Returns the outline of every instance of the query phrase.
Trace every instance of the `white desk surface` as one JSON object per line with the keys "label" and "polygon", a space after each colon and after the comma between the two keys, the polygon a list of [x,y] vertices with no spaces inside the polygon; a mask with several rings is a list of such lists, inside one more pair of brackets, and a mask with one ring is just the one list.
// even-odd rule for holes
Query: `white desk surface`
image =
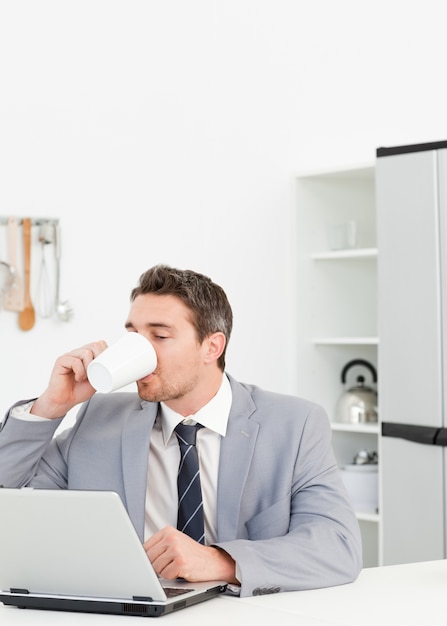
{"label": "white desk surface", "polygon": [[[337,587],[308,591],[284,593],[239,599],[228,596],[222,596],[172,614],[156,618],[146,618],[164,626],[197,626],[208,621],[214,626],[245,626],[259,620],[262,624],[273,624],[282,626],[447,626],[447,560],[364,569],[355,583]],[[141,617],[84,614],[51,611],[23,610],[12,607],[6,607],[0,603],[0,626],[126,626],[142,624]]]}

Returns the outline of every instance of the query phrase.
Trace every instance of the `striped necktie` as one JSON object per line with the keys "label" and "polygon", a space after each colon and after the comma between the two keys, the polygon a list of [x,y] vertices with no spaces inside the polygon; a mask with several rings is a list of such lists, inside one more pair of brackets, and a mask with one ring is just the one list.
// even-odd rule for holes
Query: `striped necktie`
{"label": "striped necktie", "polygon": [[204,530],[204,521],[202,496],[200,480],[198,456],[196,446],[196,438],[197,430],[202,427],[200,424],[192,425],[186,425],[180,422],[175,429],[180,449],[181,458],[180,461],[177,481],[178,487],[178,517],[177,528],[197,541],[203,544],[205,535]]}

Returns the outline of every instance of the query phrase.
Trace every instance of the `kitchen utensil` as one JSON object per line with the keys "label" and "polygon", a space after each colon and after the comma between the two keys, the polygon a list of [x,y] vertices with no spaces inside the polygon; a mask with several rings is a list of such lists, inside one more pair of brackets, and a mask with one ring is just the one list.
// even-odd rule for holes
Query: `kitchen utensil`
{"label": "kitchen utensil", "polygon": [[353,459],[353,464],[359,465],[372,464],[378,464],[378,455],[376,451],[369,451],[365,449],[360,449],[356,454]]}
{"label": "kitchen utensil", "polygon": [[73,310],[68,301],[60,301],[60,271],[61,249],[61,237],[59,224],[55,229],[55,250],[56,272],[56,317],[61,321],[69,321],[73,314]]}
{"label": "kitchen utensil", "polygon": [[54,302],[52,296],[48,269],[46,259],[46,246],[49,244],[54,243],[54,225],[49,222],[44,222],[40,225],[38,238],[41,245],[41,262],[39,278],[37,287],[36,304],[36,309],[39,316],[43,318],[48,318],[54,310]]}
{"label": "kitchen utensil", "polygon": [[7,263],[3,261],[0,261],[0,309],[3,305],[3,301],[4,293],[6,293],[14,283],[15,274],[11,266]]}
{"label": "kitchen utensil", "polygon": [[[360,375],[357,378],[357,384],[344,392],[340,397],[337,404],[336,413],[336,421],[346,423],[356,424],[360,423],[377,422],[378,418],[377,411],[377,392],[372,388],[366,386],[364,376]],[[346,364],[343,369],[341,375],[341,383],[345,385],[348,371],[353,367],[360,366],[367,369],[371,374],[373,383],[377,383],[377,372],[373,365],[367,361],[362,359],[354,359]]]}
{"label": "kitchen utensil", "polygon": [[26,331],[31,329],[34,325],[35,321],[35,311],[31,300],[30,291],[31,247],[31,220],[28,218],[23,218],[23,238],[24,260],[25,286],[25,305],[23,310],[19,314],[19,325],[21,329]]}
{"label": "kitchen utensil", "polygon": [[373,463],[359,464],[348,464],[341,468],[341,476],[349,496],[353,508],[358,512],[365,512],[376,513],[378,510],[378,465]]}
{"label": "kitchen utensil", "polygon": [[8,311],[15,311],[19,312],[23,310],[24,306],[24,293],[22,280],[18,272],[17,255],[18,218],[14,217],[9,217],[7,225],[8,241],[9,265],[14,276],[14,280],[6,290],[3,295],[3,308]]}

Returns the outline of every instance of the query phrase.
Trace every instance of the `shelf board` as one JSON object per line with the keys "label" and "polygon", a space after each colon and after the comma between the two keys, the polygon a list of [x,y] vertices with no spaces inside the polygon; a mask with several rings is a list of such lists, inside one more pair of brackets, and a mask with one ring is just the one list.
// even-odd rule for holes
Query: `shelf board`
{"label": "shelf board", "polygon": [[313,254],[311,259],[318,261],[347,260],[352,259],[373,259],[378,257],[378,248],[353,248],[352,249],[348,249],[332,251],[326,251]]}
{"label": "shelf board", "polygon": [[366,162],[362,164],[337,166],[339,167],[298,172],[295,176],[299,179],[316,179],[320,178],[325,179],[345,179],[349,180],[353,179],[368,180],[374,180],[375,174],[375,163],[371,162]]}
{"label": "shelf board", "polygon": [[379,341],[378,337],[372,336],[360,336],[356,337],[330,337],[314,338],[310,341],[315,345],[335,345],[333,346],[341,345],[378,345]]}
{"label": "shelf board", "polygon": [[336,422],[331,421],[331,427],[333,431],[348,432],[362,433],[369,434],[379,434],[379,422],[370,423],[352,424],[348,423]]}
{"label": "shelf board", "polygon": [[380,522],[380,516],[378,513],[368,512],[356,512],[356,516],[359,521],[365,521],[369,522],[378,523]]}

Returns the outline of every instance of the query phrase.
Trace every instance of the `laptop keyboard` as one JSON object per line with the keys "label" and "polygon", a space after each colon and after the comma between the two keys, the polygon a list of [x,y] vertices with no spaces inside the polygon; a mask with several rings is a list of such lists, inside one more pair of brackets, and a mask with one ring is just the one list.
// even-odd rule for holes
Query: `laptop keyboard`
{"label": "laptop keyboard", "polygon": [[187,589],[175,587],[174,588],[170,587],[163,587],[164,590],[166,594],[167,598],[173,598],[191,591],[191,589]]}

